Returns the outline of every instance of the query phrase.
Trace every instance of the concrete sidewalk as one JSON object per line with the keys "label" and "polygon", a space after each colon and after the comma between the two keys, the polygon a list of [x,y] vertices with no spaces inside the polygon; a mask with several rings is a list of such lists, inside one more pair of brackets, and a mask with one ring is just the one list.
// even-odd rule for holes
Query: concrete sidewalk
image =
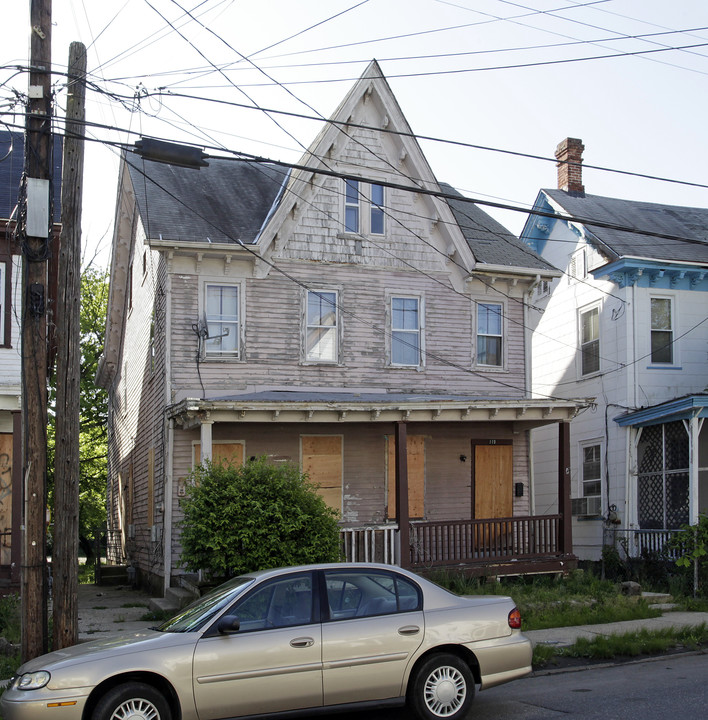
{"label": "concrete sidewalk", "polygon": [[[109,586],[79,585],[79,636],[81,641],[104,637],[110,634],[128,634],[142,631],[157,624],[157,620],[141,620],[148,612],[149,594],[123,586]],[[535,644],[547,644],[559,647],[571,645],[580,637],[592,638],[601,635],[619,634],[644,628],[651,629],[693,626],[708,622],[708,612],[683,612],[669,611],[657,618],[634,620],[614,623],[553,628],[544,630],[522,631]]]}
{"label": "concrete sidewalk", "polygon": [[128,586],[99,586],[87,584],[80,584],[78,593],[79,615],[79,641],[85,641],[118,634],[130,634],[142,631],[156,625],[159,621],[142,619],[149,611],[148,607],[151,597],[145,592],[133,589]]}
{"label": "concrete sidewalk", "polygon": [[669,611],[663,613],[660,617],[637,620],[632,620],[612,623],[554,628],[542,630],[522,631],[529,638],[534,646],[538,644],[546,644],[561,647],[574,644],[578,638],[582,637],[590,639],[602,635],[621,634],[642,629],[655,630],[670,628],[677,628],[708,624],[708,612],[691,612]]}

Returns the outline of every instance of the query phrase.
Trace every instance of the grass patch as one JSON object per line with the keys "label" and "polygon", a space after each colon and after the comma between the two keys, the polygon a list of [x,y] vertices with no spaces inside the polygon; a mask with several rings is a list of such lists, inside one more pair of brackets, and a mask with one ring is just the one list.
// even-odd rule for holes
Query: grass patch
{"label": "grass patch", "polygon": [[137,602],[128,602],[130,603],[125,603],[121,605],[121,608],[127,608],[125,609],[134,608],[146,608],[149,606],[145,603]]}
{"label": "grass patch", "polygon": [[463,595],[486,594],[509,595],[513,598],[521,612],[524,631],[558,627],[615,622],[619,621],[657,617],[661,615],[661,611],[649,608],[647,602],[640,598],[623,596],[615,583],[597,578],[592,573],[576,570],[564,576],[535,576],[504,578],[498,582],[488,582],[484,579],[466,578],[459,574],[439,573],[431,579],[456,593]]}
{"label": "grass patch", "polygon": [[161,623],[166,621],[170,619],[174,616],[174,613],[169,611],[149,611],[140,617],[140,620],[145,622],[154,621]]}
{"label": "grass patch", "polygon": [[558,648],[553,646],[540,644],[534,647],[533,665],[536,669],[557,663],[559,659],[565,658],[586,659],[592,661],[616,659],[626,659],[661,654],[674,649],[694,650],[708,645],[708,626],[704,623],[699,625],[682,628],[665,628],[654,630],[643,629],[624,633],[590,638],[580,638],[571,646]]}

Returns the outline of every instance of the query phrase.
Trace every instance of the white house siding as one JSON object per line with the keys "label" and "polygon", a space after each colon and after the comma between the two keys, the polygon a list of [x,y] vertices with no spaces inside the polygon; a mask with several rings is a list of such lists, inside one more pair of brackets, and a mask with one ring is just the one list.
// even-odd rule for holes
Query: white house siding
{"label": "white house siding", "polygon": [[[532,385],[535,396],[549,395],[562,398],[595,397],[598,405],[578,415],[570,425],[572,497],[581,497],[580,453],[581,443],[596,439],[603,443],[602,472],[602,515],[607,517],[610,507],[615,506],[620,527],[630,527],[636,520],[633,459],[627,448],[633,439],[629,429],[618,426],[614,419],[625,411],[653,405],[688,394],[703,391],[706,386],[705,350],[708,339],[708,327],[699,323],[705,319],[705,293],[667,287],[622,287],[600,273],[597,280],[590,274],[581,281],[571,281],[567,274],[553,282],[550,297],[533,299],[532,305],[541,310],[530,310],[530,324],[534,329],[532,340]],[[543,514],[557,508],[556,460],[557,432],[552,426],[532,431],[534,466],[535,512]],[[650,300],[652,296],[671,297],[675,305],[676,362],[670,368],[653,366],[650,359]],[[600,373],[581,380],[579,369],[579,311],[595,304],[600,306]],[[544,258],[567,273],[573,252],[588,246],[562,222],[556,222],[542,253]],[[604,520],[600,518],[573,518],[573,551],[582,559],[599,559],[603,543]]]}
{"label": "white house siding", "polygon": [[[220,423],[213,426],[213,441],[243,442],[246,458],[266,455],[273,460],[300,463],[300,438],[304,435],[341,435],[343,439],[343,461],[342,520],[345,525],[379,525],[387,522],[386,436],[393,436],[393,426],[387,423],[359,424],[334,424],[312,423],[292,424]],[[525,433],[514,433],[508,424],[409,423],[407,429],[408,436],[421,435],[425,437],[425,520],[465,520],[471,517],[472,504],[471,489],[472,460],[471,445],[473,440],[513,440],[514,473],[512,481],[524,483],[524,496],[514,498],[513,512],[515,516],[528,514],[528,447]],[[200,441],[199,429],[175,432],[174,457],[175,482],[173,500],[175,509],[172,562],[175,569],[180,567],[179,523],[182,517],[179,501],[193,463],[194,444]]]}
{"label": "white house siding", "polygon": [[[3,257],[6,270],[5,282],[10,283],[11,310],[10,315],[11,343],[9,347],[0,345],[0,432],[12,432],[12,423],[10,411],[20,409],[19,402],[21,383],[21,368],[19,314],[19,309],[21,305],[21,261],[20,256],[12,255]],[[2,298],[2,310],[5,311],[5,294]]]}

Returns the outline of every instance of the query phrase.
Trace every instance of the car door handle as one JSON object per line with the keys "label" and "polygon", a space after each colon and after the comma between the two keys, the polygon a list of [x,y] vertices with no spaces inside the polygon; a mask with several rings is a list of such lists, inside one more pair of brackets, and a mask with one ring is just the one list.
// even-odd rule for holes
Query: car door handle
{"label": "car door handle", "polygon": [[414,635],[420,632],[420,626],[410,625],[408,626],[404,626],[398,629],[398,633],[401,635]]}
{"label": "car door handle", "polygon": [[314,643],[314,639],[309,637],[303,637],[299,638],[296,638],[290,641],[290,645],[294,648],[302,648],[311,647]]}

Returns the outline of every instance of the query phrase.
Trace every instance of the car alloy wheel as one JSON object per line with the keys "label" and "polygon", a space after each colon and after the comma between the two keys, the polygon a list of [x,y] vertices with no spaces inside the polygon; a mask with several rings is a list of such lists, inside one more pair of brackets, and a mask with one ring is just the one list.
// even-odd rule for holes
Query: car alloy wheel
{"label": "car alloy wheel", "polygon": [[171,720],[171,714],[169,706],[164,697],[157,689],[144,683],[135,682],[118,686],[109,691],[99,702],[92,716],[92,720]]}

